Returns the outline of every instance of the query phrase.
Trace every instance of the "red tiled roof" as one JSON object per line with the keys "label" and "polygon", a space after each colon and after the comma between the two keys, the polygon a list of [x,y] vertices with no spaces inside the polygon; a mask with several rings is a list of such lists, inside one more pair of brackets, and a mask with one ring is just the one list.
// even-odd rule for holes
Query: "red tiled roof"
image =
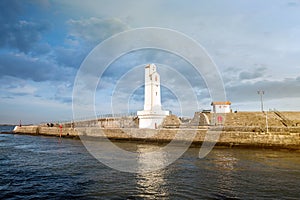
{"label": "red tiled roof", "polygon": [[230,101],[220,102],[222,101],[219,102],[215,101],[217,102],[212,102],[211,105],[231,105],[231,102]]}

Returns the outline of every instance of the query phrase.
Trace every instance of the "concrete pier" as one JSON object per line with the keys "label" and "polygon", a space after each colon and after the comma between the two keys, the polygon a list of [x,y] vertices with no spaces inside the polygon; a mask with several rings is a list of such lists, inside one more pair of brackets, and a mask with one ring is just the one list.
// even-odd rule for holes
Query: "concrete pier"
{"label": "concrete pier", "polygon": [[[151,129],[125,128],[126,129],[112,128],[107,128],[103,129],[92,127],[84,127],[72,129],[73,128],[66,128],[52,127],[30,126],[23,126],[21,127],[17,126],[14,131],[14,133],[19,134],[44,135],[51,136],[74,137],[79,138],[79,136],[98,137],[106,137],[113,140],[135,141],[152,142],[170,142],[179,131],[192,134],[196,132],[196,134],[193,140],[193,144],[201,144],[204,140],[205,136],[207,133],[208,127],[204,127],[201,129],[194,130],[194,129]],[[233,147],[252,147],[275,148],[293,149],[300,150],[300,127],[288,128],[282,128],[270,127],[268,134],[262,129],[255,127],[225,127],[221,133],[217,145]],[[153,136],[147,138],[143,137],[144,134]],[[183,138],[181,142],[185,142]]]}
{"label": "concrete pier", "polygon": [[[68,123],[62,124],[62,129],[58,124],[53,127],[47,127],[46,125],[32,126],[16,126],[13,133],[20,134],[42,135],[62,137],[72,137],[79,138],[83,136],[100,138],[105,137],[112,140],[137,141],[148,142],[158,142],[167,143],[174,139],[176,134],[196,134],[192,142],[195,144],[201,144],[206,136],[208,131],[214,131],[220,127],[212,123],[215,117],[212,113],[204,113],[196,112],[193,118],[189,120],[178,117],[174,115],[167,116],[161,126],[156,129],[138,129],[138,120],[136,117],[104,118],[87,121],[82,121],[74,123]],[[300,150],[300,112],[280,112],[276,111],[267,113],[257,112],[243,112],[226,114],[226,120],[223,125],[217,145],[233,147],[237,146],[244,147],[284,148]],[[181,142],[185,142],[185,137],[179,137]]]}

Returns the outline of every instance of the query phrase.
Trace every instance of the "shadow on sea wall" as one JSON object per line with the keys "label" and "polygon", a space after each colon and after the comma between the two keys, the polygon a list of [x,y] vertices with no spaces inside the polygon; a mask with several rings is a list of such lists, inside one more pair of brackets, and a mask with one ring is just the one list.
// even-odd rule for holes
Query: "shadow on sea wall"
{"label": "shadow on sea wall", "polygon": [[[129,129],[109,128],[101,129],[93,127],[73,128],[46,127],[36,126],[23,126],[21,127],[17,126],[13,132],[19,134],[44,135],[50,136],[79,138],[79,136],[83,136],[92,138],[99,137],[97,138],[106,137],[112,140],[137,141],[145,142],[166,143],[170,142],[178,132],[179,129],[141,129],[135,128]],[[221,133],[217,145],[222,146],[237,147],[253,147],[276,148],[295,149],[300,150],[300,132],[299,127],[291,128],[275,128],[271,127],[269,132],[267,133],[258,128],[248,127],[249,128],[231,127],[225,127]],[[193,144],[202,144],[209,128],[211,129],[211,127],[207,127],[202,129],[197,129],[196,134],[193,140]],[[180,131],[193,134],[195,131],[194,129],[180,129]],[[142,136],[146,134],[152,136],[148,138]]]}

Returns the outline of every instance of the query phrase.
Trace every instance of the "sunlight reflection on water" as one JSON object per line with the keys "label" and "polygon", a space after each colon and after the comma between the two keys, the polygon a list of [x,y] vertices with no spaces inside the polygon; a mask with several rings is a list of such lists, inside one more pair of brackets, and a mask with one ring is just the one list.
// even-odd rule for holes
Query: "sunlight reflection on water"
{"label": "sunlight reflection on water", "polygon": [[[159,198],[166,199],[226,199],[230,198],[239,199],[263,199],[267,198],[276,199],[288,198],[293,199],[299,199],[300,189],[300,152],[280,151],[257,149],[238,149],[216,148],[206,157],[200,160],[198,156],[199,148],[191,148],[181,157],[166,168],[146,173],[127,173],[114,170],[104,165],[90,155],[82,144],[80,140],[64,139],[59,142],[57,137],[45,137],[2,134],[0,138],[0,198],[5,199],[17,196],[21,198],[46,198],[51,196],[61,199],[81,198],[86,199],[96,198],[107,199],[155,199]],[[169,154],[162,153],[151,158],[151,154],[142,154],[146,152],[152,152],[160,147],[154,144],[142,144],[126,142],[114,142],[121,148],[139,153],[138,160],[140,171],[154,164],[159,165],[165,162]],[[104,155],[109,160],[111,156],[109,148]],[[121,157],[117,159],[127,160]]]}

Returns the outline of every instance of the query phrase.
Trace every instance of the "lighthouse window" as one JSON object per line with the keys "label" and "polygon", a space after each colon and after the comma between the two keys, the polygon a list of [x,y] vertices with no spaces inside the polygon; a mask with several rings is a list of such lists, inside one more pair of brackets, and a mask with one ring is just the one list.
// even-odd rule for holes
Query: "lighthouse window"
{"label": "lighthouse window", "polygon": [[156,91],[156,95],[157,97],[157,93]]}

